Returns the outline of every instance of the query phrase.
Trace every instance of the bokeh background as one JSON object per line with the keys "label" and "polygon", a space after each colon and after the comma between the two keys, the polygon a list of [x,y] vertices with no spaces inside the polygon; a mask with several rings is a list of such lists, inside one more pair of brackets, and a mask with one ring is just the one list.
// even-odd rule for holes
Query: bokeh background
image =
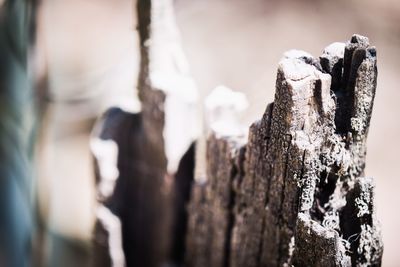
{"label": "bokeh background", "polygon": [[[383,266],[400,266],[400,255],[397,242],[400,238],[400,190],[400,179],[399,174],[400,154],[400,1],[396,0],[246,0],[174,0],[177,24],[181,31],[182,44],[202,99],[215,87],[222,84],[247,95],[250,104],[241,121],[246,125],[261,117],[267,104],[273,100],[277,63],[285,51],[295,48],[304,50],[316,56],[320,55],[324,47],[335,41],[347,41],[354,32],[367,36],[378,51],[378,85],[368,142],[368,152],[366,175],[375,177],[378,215],[382,224],[385,248]],[[139,58],[136,28],[135,1],[127,0],[43,0],[40,8],[36,70],[36,75],[46,80],[49,93],[44,108],[44,121],[38,146],[37,169],[40,209],[43,225],[50,230],[44,250],[48,261],[59,264],[51,266],[86,266],[90,256],[86,246],[90,241],[94,215],[94,183],[92,162],[89,151],[90,130],[95,120],[106,108],[116,104],[127,106],[134,110],[138,110],[135,90]]]}

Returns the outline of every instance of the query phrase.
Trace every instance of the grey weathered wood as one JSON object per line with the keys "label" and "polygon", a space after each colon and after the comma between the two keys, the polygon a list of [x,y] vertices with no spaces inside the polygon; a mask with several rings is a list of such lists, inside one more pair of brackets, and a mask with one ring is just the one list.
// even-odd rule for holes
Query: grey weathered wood
{"label": "grey weathered wood", "polygon": [[[189,228],[187,239],[187,266],[380,266],[383,248],[373,203],[372,178],[364,178],[366,142],[376,86],[377,69],[375,48],[370,46],[367,37],[354,35],[347,44],[335,43],[325,49],[324,53],[319,59],[301,51],[288,51],[279,63],[274,102],[268,106],[262,119],[251,126],[247,145],[240,149],[229,137],[210,135],[207,148],[207,181],[203,184],[196,184],[193,189],[193,197],[190,205]],[[232,172],[237,166],[233,151],[245,151],[245,157],[239,157],[243,168],[239,179]],[[227,196],[232,197],[227,206]]]}
{"label": "grey weathered wood", "polygon": [[[375,48],[370,46],[367,38],[355,34],[347,44],[335,43],[327,47],[320,58],[314,58],[305,52],[295,50],[287,52],[279,63],[274,102],[268,105],[262,119],[252,124],[249,130],[247,144],[240,134],[228,136],[212,128],[206,146],[206,179],[195,180],[190,197],[190,189],[193,179],[194,150],[193,145],[183,157],[177,169],[169,173],[169,162],[165,132],[167,125],[167,100],[171,91],[155,81],[153,74],[160,74],[154,61],[161,55],[152,51],[155,14],[163,15],[168,1],[144,0],[138,2],[141,61],[138,88],[143,111],[139,114],[128,114],[120,111],[113,115],[109,113],[99,133],[101,139],[109,138],[117,142],[119,175],[112,198],[100,198],[98,202],[118,217],[122,226],[123,251],[127,266],[159,266],[166,263],[180,265],[185,257],[185,266],[233,266],[380,266],[383,248],[373,203],[373,184],[371,178],[364,178],[366,142],[376,86],[377,69]],[[163,195],[166,180],[172,179],[172,199]],[[167,72],[168,76],[177,78],[173,72]],[[104,229],[98,228],[100,236]]]}
{"label": "grey weathered wood", "polygon": [[240,181],[242,173],[242,160],[244,152],[243,147],[243,140],[239,137],[233,137],[221,139],[212,134],[207,143],[207,177],[209,177],[206,184],[196,183],[193,188],[193,193],[192,202],[189,208],[190,216],[188,228],[186,266],[226,266],[230,251],[230,235],[233,224],[233,207],[235,199],[235,188]]}

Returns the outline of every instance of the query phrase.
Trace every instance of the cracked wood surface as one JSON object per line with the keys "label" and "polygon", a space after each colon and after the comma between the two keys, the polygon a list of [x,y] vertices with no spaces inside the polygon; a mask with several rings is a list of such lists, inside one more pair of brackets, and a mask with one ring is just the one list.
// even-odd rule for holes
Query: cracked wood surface
{"label": "cracked wood surface", "polygon": [[[210,136],[207,148],[207,181],[203,184],[195,184],[189,210],[186,264],[190,266],[380,266],[383,247],[373,202],[373,178],[364,178],[366,142],[376,86],[377,69],[375,48],[370,46],[367,38],[355,34],[347,44],[335,43],[327,47],[320,58],[314,58],[306,52],[293,50],[286,53],[279,64],[276,85],[275,101],[268,106],[262,119],[250,127],[248,141],[245,146],[240,146],[228,137]],[[227,206],[228,195],[232,198]],[[239,151],[246,151],[242,157]]]}
{"label": "cracked wood surface", "polygon": [[[374,206],[373,179],[364,177],[366,142],[376,86],[377,73],[375,48],[370,46],[367,37],[354,35],[348,43],[335,43],[327,47],[318,59],[305,52],[294,50],[285,53],[278,66],[275,101],[268,105],[262,118],[250,126],[247,143],[242,136],[228,136],[212,132],[207,142],[206,179],[193,182],[194,147],[192,145],[179,163],[172,185],[172,202],[162,194],[165,178],[169,179],[165,134],[168,91],[157,87],[150,74],[152,63],[159,56],[152,53],[152,4],[157,3],[163,8],[162,1],[138,0],[138,8],[141,61],[139,80],[139,97],[142,103],[141,114],[107,113],[99,137],[117,142],[119,176],[112,197],[100,198],[98,202],[113,212],[121,221],[123,250],[127,266],[159,266],[166,264],[192,266],[251,266],[380,266],[383,248]],[[170,228],[171,213],[174,224]]]}

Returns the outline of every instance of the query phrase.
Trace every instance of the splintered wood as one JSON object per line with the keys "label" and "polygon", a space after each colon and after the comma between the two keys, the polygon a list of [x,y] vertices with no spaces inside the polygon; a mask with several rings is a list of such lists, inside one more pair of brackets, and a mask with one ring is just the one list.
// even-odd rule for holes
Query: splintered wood
{"label": "splintered wood", "polygon": [[[201,124],[196,114],[197,92],[186,66],[179,44],[179,36],[173,20],[172,0],[138,0],[137,7],[141,57],[138,90],[142,106],[141,113],[130,113],[117,108],[110,109],[96,125],[91,143],[96,169],[98,199],[96,228],[94,235],[94,266],[139,266],[148,267],[171,266],[204,267],[319,266],[380,266],[383,250],[379,225],[375,214],[373,180],[364,174],[367,138],[377,80],[376,51],[365,36],[354,35],[348,43],[334,43],[327,47],[318,59],[303,51],[293,50],[285,53],[278,66],[275,101],[267,106],[263,117],[251,125],[247,135],[240,129],[236,114],[247,105],[244,96],[221,86],[214,93],[221,101],[207,100],[206,107],[214,110],[206,117],[210,131],[207,141],[202,137],[194,144],[196,126]],[[194,168],[203,177],[194,177]],[[205,161],[205,169],[198,163]]]}
{"label": "splintered wood", "polygon": [[295,50],[287,52],[279,63],[274,102],[267,106],[264,116],[250,127],[247,143],[241,136],[220,136],[212,131],[207,143],[207,181],[194,184],[189,209],[189,221],[187,239],[186,266],[229,266],[233,267],[282,266],[380,266],[383,249],[379,224],[376,218],[374,204],[374,187],[372,178],[364,177],[366,143],[376,86],[377,73],[375,48],[370,46],[367,38],[355,34],[347,44],[335,43],[327,47],[320,58],[314,58],[307,53]]}

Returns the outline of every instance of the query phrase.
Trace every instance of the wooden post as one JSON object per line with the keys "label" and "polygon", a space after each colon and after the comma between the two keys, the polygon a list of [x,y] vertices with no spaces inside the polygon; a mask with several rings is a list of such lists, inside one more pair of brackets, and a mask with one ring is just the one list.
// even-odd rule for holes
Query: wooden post
{"label": "wooden post", "polygon": [[[180,264],[183,260],[183,256],[187,213],[185,207],[189,199],[194,166],[194,145],[196,116],[195,112],[197,92],[187,70],[184,57],[179,45],[179,36],[174,23],[172,0],[138,0],[135,11],[137,12],[140,56],[140,68],[138,78],[138,96],[141,102],[141,113],[131,113],[118,108],[109,109],[97,124],[94,130],[91,145],[96,167],[96,176],[98,197],[97,218],[94,236],[94,266],[138,266],[155,267],[173,263]],[[185,127],[189,128],[185,131],[181,130]]]}
{"label": "wooden post", "polygon": [[[315,58],[306,52],[294,50],[285,53],[278,66],[275,101],[267,106],[263,117],[249,127],[247,143],[242,133],[223,123],[213,127],[206,143],[206,164],[205,179],[194,179],[194,134],[180,135],[184,129],[192,129],[198,118],[191,113],[195,107],[196,92],[176,43],[176,31],[173,23],[172,2],[168,0],[139,0],[137,6],[141,56],[138,90],[143,110],[137,114],[130,114],[118,109],[110,110],[99,124],[95,134],[93,150],[97,165],[99,202],[98,220],[96,234],[98,249],[106,256],[103,261],[114,266],[160,266],[164,264],[184,264],[189,267],[296,266],[380,266],[383,249],[379,224],[375,216],[373,179],[364,177],[366,142],[376,86],[377,73],[375,48],[370,46],[367,37],[354,35],[348,43],[335,43],[327,47],[321,57]],[[101,152],[103,146],[109,153]]]}
{"label": "wooden post", "polygon": [[232,141],[232,137],[211,135],[207,147],[207,178],[205,183],[194,185],[189,218],[189,230],[187,238],[187,266],[194,266],[332,266],[380,266],[383,249],[380,233],[380,227],[375,215],[372,178],[364,178],[366,142],[376,85],[377,72],[375,48],[370,46],[367,37],[355,35],[346,44],[335,43],[327,47],[320,58],[314,58],[307,53],[295,50],[287,52],[279,63],[276,86],[275,102],[267,106],[264,117],[250,127],[247,145],[243,147]]}

